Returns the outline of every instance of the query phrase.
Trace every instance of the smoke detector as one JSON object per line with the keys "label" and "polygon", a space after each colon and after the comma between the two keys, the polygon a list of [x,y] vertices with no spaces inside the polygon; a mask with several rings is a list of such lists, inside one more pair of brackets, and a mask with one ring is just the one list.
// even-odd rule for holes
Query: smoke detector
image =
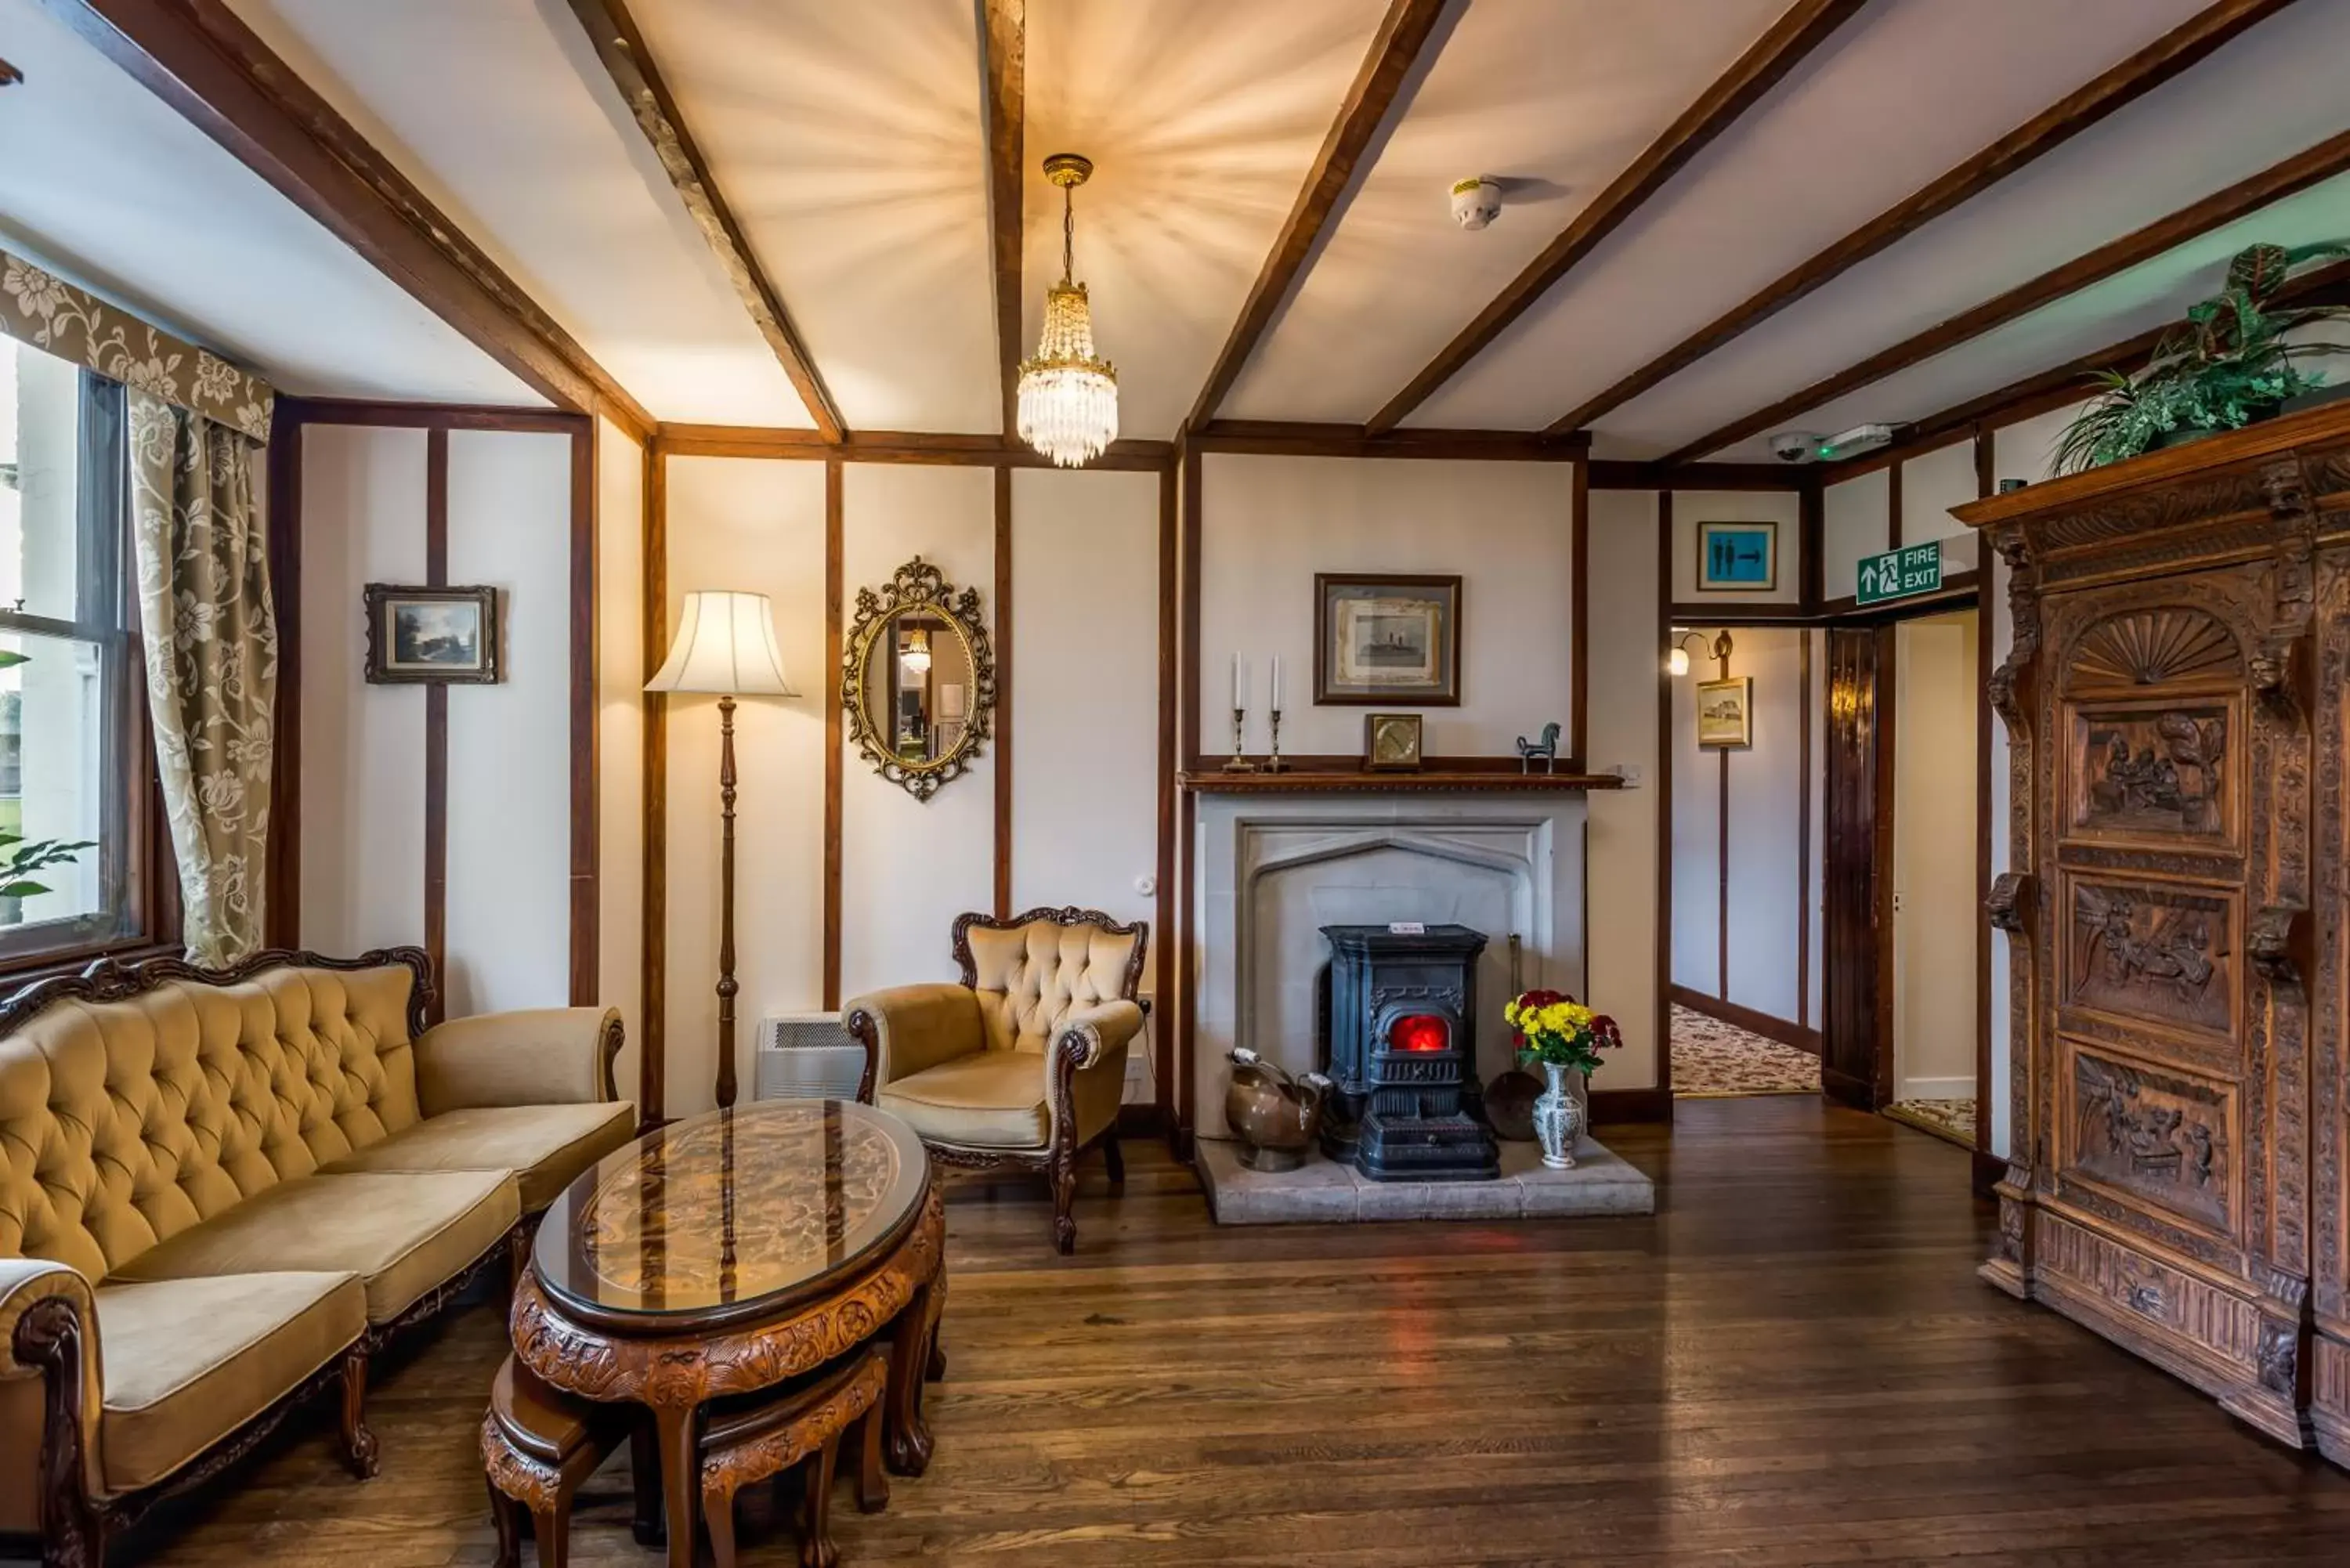
{"label": "smoke detector", "polygon": [[1489,176],[1474,176],[1457,180],[1451,185],[1451,204],[1453,219],[1461,229],[1468,231],[1482,230],[1500,214],[1503,194],[1499,183]]}

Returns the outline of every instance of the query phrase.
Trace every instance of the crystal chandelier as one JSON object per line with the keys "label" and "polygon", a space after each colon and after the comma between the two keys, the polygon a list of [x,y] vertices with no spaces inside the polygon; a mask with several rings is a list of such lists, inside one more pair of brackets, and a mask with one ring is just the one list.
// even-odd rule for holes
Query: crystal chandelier
{"label": "crystal chandelier", "polygon": [[1048,291],[1044,325],[1036,356],[1019,364],[1017,426],[1019,437],[1059,466],[1076,467],[1101,454],[1118,433],[1115,367],[1096,356],[1087,286],[1073,281],[1073,190],[1093,172],[1089,159],[1062,152],[1044,160],[1045,177],[1064,192],[1064,265],[1062,280]]}

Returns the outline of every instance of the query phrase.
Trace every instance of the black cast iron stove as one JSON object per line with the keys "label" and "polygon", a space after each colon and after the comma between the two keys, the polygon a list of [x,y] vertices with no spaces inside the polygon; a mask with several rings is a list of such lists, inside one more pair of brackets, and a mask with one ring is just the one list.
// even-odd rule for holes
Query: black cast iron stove
{"label": "black cast iron stove", "polygon": [[1322,927],[1333,952],[1327,974],[1322,1056],[1334,1085],[1322,1125],[1323,1152],[1378,1180],[1494,1179],[1499,1174],[1497,1143],[1485,1122],[1474,1062],[1476,968],[1487,937],[1464,926],[1438,925],[1413,931],[1381,926]]}

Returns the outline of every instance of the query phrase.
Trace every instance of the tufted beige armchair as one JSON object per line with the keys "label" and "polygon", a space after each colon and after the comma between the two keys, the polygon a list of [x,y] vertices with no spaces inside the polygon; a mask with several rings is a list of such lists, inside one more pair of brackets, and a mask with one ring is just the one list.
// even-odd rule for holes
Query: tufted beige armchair
{"label": "tufted beige armchair", "polygon": [[1142,1032],[1145,1012],[1136,998],[1149,937],[1148,923],[1120,924],[1097,910],[1035,909],[1008,920],[965,913],[953,925],[953,947],[962,983],[910,984],[852,999],[844,1011],[845,1027],[866,1048],[867,1063],[859,1097],[899,1115],[912,1127],[935,1158],[958,1168],[1032,1169],[1046,1176],[1054,1197],[1055,1244],[1064,1254],[1075,1247],[1074,1201],[1076,1161],[1101,1143],[1113,1183],[1123,1182],[1122,1160],[1115,1136],[1129,1045]]}

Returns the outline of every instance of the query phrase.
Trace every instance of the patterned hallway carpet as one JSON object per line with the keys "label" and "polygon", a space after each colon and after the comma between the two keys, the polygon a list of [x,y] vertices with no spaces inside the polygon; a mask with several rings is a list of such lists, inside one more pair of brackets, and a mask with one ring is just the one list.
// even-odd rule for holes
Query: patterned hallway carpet
{"label": "patterned hallway carpet", "polygon": [[1976,1102],[1971,1098],[1963,1099],[1900,1101],[1884,1108],[1884,1116],[1970,1149],[1975,1147]]}
{"label": "patterned hallway carpet", "polygon": [[1710,1098],[1818,1093],[1820,1084],[1819,1061],[1811,1054],[1676,1004],[1671,1009],[1671,1085],[1676,1097]]}

